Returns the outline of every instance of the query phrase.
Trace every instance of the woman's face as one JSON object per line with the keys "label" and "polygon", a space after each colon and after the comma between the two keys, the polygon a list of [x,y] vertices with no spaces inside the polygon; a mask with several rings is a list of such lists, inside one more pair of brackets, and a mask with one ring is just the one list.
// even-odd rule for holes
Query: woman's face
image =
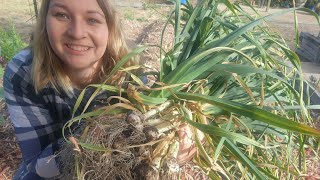
{"label": "woman's face", "polygon": [[46,19],[46,28],[50,44],[53,50],[63,63],[65,70],[72,80],[79,78],[88,78],[92,73],[105,52],[108,40],[108,26],[106,22],[106,18],[96,0],[51,0],[49,6],[48,13]]}

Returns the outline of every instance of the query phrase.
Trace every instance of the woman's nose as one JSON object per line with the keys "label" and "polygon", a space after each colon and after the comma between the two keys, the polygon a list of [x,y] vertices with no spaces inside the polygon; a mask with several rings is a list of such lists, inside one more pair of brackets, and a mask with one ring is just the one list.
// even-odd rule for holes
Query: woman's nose
{"label": "woman's nose", "polygon": [[76,20],[74,20],[70,23],[68,28],[68,32],[67,32],[70,37],[74,39],[82,39],[86,37],[86,27],[84,23],[82,21],[78,20],[74,19]]}

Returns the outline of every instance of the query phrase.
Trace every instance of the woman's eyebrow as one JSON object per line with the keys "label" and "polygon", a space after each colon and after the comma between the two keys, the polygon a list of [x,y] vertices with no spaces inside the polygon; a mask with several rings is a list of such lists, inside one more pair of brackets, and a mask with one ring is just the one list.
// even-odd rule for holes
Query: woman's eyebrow
{"label": "woman's eyebrow", "polygon": [[[49,7],[50,9],[53,8],[57,8],[55,7],[60,8],[68,10],[68,7],[62,4],[58,3],[54,3],[50,5]],[[105,15],[104,14],[99,12],[100,11],[92,10],[88,10],[87,13],[90,14],[98,14],[98,15],[103,17],[104,19],[105,17]]]}
{"label": "woman's eyebrow", "polygon": [[58,7],[59,8],[68,9],[68,7],[62,4],[58,3],[52,3],[54,4],[50,4],[49,8],[53,8]]}
{"label": "woman's eyebrow", "polygon": [[103,17],[104,19],[105,17],[105,15],[97,11],[91,10],[87,11],[88,14],[97,14]]}

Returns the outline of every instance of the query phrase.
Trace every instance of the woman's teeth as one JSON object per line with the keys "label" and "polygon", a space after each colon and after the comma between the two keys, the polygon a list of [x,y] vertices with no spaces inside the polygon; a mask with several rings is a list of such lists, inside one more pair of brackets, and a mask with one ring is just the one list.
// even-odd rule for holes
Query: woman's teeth
{"label": "woman's teeth", "polygon": [[68,45],[66,46],[73,50],[80,51],[85,51],[89,49],[89,47],[85,46],[72,45]]}

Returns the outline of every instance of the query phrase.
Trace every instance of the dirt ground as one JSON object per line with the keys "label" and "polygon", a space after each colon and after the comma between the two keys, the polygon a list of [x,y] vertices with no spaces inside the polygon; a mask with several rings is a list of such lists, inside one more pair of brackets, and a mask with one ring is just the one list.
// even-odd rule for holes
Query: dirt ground
{"label": "dirt ground", "polygon": [[[129,46],[133,48],[139,44],[159,44],[162,29],[171,7],[167,5],[154,5],[142,8],[120,7],[121,17],[123,25],[125,38],[127,39]],[[33,6],[30,0],[0,0],[0,28],[6,28],[11,24],[15,25],[16,29],[22,36],[25,41],[29,41],[31,31],[34,23]],[[0,104],[0,180],[5,179],[11,179],[13,173],[21,159],[21,154],[15,140],[15,137],[11,126],[7,119],[7,113],[3,101]],[[270,21],[271,25],[275,30],[279,31],[288,42],[293,49],[294,36],[292,16],[286,15]],[[319,27],[316,23],[315,18],[309,15],[299,13],[299,31],[309,32],[315,35],[319,35]],[[159,64],[155,59],[158,59],[158,50],[155,48],[151,48],[144,54],[142,58],[145,65],[151,68],[158,68]],[[171,26],[164,34],[165,34],[164,46],[170,47],[171,40],[173,37],[173,30]],[[311,179],[320,179],[320,170],[313,169],[309,174]],[[320,167],[319,162],[313,162],[311,158],[309,163],[315,163],[316,167]],[[269,14],[262,9],[258,9],[262,15]],[[271,9],[269,13],[279,11]]]}
{"label": "dirt ground", "polygon": [[[284,38],[291,49],[295,49],[295,42],[294,21],[294,16],[293,12],[292,12],[279,16],[277,16],[269,20],[267,20],[269,25],[273,28],[272,29],[281,34],[283,38]],[[297,11],[298,29],[299,32],[307,32],[315,36],[318,36],[320,32],[320,26],[315,17],[302,11]],[[260,8],[256,7],[257,11],[259,12],[261,16],[266,16],[275,13],[286,9],[271,9],[270,8],[268,12],[266,12],[265,8]],[[247,7],[243,6],[244,9],[248,12],[253,12]]]}

